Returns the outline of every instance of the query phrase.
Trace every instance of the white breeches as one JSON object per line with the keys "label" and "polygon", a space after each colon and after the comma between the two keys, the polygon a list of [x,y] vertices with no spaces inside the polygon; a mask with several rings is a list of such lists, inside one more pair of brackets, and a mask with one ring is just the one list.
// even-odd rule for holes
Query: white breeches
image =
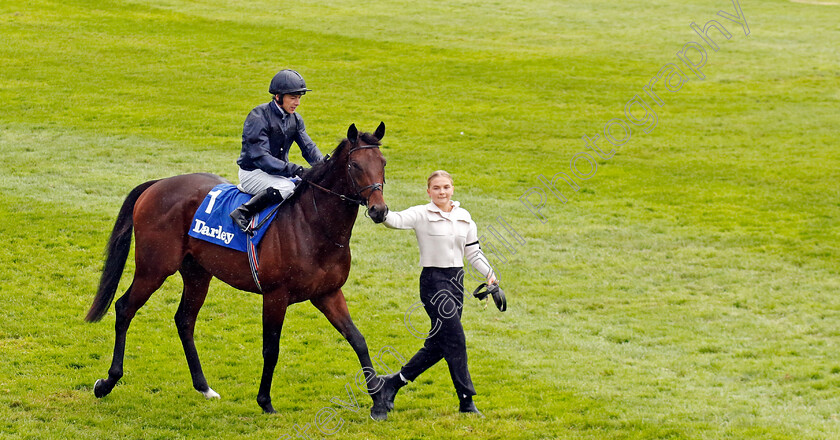
{"label": "white breeches", "polygon": [[269,174],[259,169],[248,171],[240,169],[238,174],[240,182],[238,186],[240,190],[253,195],[258,193],[270,187],[274,188],[280,191],[285,199],[294,192],[295,185],[290,178]]}

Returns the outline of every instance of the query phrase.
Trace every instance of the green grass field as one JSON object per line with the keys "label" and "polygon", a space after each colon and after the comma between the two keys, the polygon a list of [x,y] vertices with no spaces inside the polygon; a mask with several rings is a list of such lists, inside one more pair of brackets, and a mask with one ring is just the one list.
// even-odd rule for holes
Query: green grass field
{"label": "green grass field", "polygon": [[[279,439],[309,424],[309,438],[372,439],[840,439],[840,152],[840,5],[774,0],[740,2],[750,32],[716,12],[736,13],[726,0],[663,1],[363,1],[34,1],[0,3],[0,367],[0,439],[210,438]],[[255,401],[261,366],[261,299],[214,281],[195,333],[208,381],[223,397],[209,402],[194,391],[172,317],[180,300],[181,279],[173,276],[137,315],[128,334],[125,377],[109,397],[95,399],[93,381],[107,375],[113,343],[114,307],[98,325],[82,321],[97,287],[104,247],[123,198],[135,185],[150,179],[191,172],[213,172],[235,181],[242,123],[250,108],[268,100],[267,82],[280,67],[300,70],[312,90],[300,107],[310,134],[325,153],[335,147],[352,122],[367,132],[386,122],[387,200],[392,210],[425,202],[425,176],[442,167],[456,176],[456,199],[471,211],[488,246],[505,249],[487,230],[500,216],[523,237],[498,265],[510,308],[504,313],[469,300],[464,311],[471,371],[485,419],[461,416],[445,364],[441,363],[402,391],[386,423],[368,419],[369,400],[358,392],[359,413],[338,405],[359,366],[350,346],[309,303],[294,305],[287,315],[272,395],[278,415],[263,415]],[[353,318],[374,354],[389,345],[408,358],[422,344],[404,327],[404,313],[417,299],[417,252],[413,233],[387,230],[360,215],[352,241],[354,265],[344,290]],[[578,192],[558,182],[567,204],[543,188],[542,222],[519,199],[539,205],[540,175],[571,174],[569,161],[587,150],[581,136],[602,136],[608,122],[625,116],[625,105],[638,94],[658,117],[653,130],[630,124],[632,136],[594,169],[579,159]],[[657,86],[664,105],[656,105],[643,88],[669,62],[680,67],[687,79],[675,93]],[[692,40],[705,48],[704,80],[700,81],[677,55]],[[716,52],[689,25],[715,19],[731,33],[730,40],[710,29]],[[330,436],[317,431],[316,418],[324,407],[334,409],[342,421]],[[133,270],[130,262],[118,295],[127,287]],[[622,125],[615,123],[609,133],[620,138]],[[696,63],[699,51],[685,52]]]}

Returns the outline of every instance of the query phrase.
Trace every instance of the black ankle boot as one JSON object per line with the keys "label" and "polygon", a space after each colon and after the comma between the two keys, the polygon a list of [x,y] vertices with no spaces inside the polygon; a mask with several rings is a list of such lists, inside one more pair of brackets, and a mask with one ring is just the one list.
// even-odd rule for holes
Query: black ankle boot
{"label": "black ankle boot", "polygon": [[394,400],[398,390],[406,384],[400,377],[400,373],[399,372],[384,376],[380,376],[380,378],[384,383],[381,392],[386,404],[387,410],[390,411],[394,408]]}
{"label": "black ankle boot", "polygon": [[268,188],[263,191],[253,196],[250,200],[234,210],[230,215],[233,220],[242,231],[248,233],[250,232],[250,221],[255,215],[272,204],[282,201],[283,197],[279,190],[272,188]]}
{"label": "black ankle boot", "polygon": [[471,396],[462,397],[458,396],[460,397],[460,402],[459,411],[462,413],[473,413],[483,418],[484,416],[477,408],[474,403]]}

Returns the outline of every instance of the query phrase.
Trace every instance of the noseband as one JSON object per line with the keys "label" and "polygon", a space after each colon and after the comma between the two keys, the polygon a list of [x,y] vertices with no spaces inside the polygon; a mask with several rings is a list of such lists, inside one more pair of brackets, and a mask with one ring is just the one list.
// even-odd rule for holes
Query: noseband
{"label": "noseband", "polygon": [[[351,164],[350,166],[349,162],[346,169],[348,177],[355,192],[357,198],[355,198],[335,192],[312,182],[307,182],[311,185],[319,189],[337,196],[342,200],[364,206],[368,205],[370,197],[376,190],[383,191],[384,187],[384,179],[382,183],[375,183],[362,188],[358,188],[355,181],[350,173]],[[348,161],[350,154],[356,151],[364,149],[379,148],[377,145],[362,145],[351,148],[348,152]],[[371,190],[369,195],[366,199],[361,193],[367,190]]]}

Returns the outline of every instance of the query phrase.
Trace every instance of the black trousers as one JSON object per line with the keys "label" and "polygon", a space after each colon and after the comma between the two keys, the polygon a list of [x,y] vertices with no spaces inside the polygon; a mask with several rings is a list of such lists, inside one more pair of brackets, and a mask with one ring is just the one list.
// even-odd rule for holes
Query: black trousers
{"label": "black trousers", "polygon": [[446,268],[424,267],[420,277],[420,297],[425,309],[431,320],[431,329],[423,347],[402,367],[401,372],[406,379],[413,381],[421,374],[442,359],[446,360],[454,386],[460,398],[476,395],[467,365],[467,356],[464,331],[460,321],[463,308],[463,267]]}

